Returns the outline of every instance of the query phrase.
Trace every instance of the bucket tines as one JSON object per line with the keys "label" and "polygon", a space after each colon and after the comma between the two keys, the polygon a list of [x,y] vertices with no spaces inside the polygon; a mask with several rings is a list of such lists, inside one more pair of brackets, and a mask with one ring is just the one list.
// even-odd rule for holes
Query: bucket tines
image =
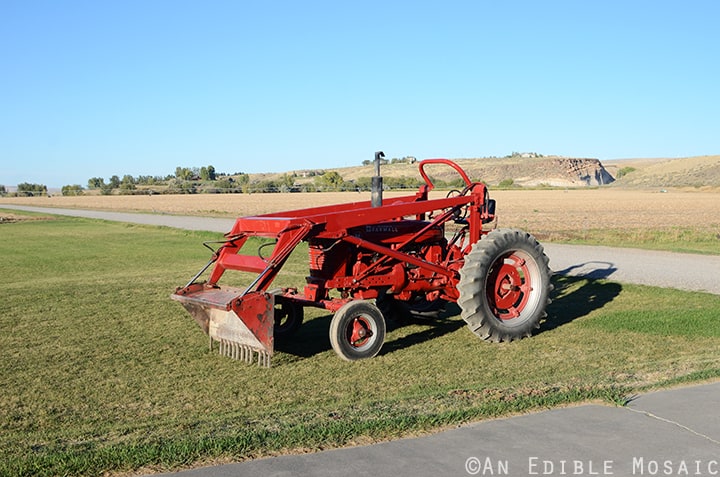
{"label": "bucket tines", "polygon": [[210,348],[216,341],[221,355],[250,363],[257,361],[259,366],[270,367],[274,346],[273,339],[274,317],[274,294],[258,291],[252,292],[232,287],[207,287],[203,284],[194,284],[173,293],[172,298],[180,302],[210,338]]}

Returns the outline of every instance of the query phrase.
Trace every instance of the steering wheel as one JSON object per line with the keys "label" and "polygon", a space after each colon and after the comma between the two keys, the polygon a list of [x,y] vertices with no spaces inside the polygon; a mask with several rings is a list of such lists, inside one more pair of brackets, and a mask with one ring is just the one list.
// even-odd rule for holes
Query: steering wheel
{"label": "steering wheel", "polygon": [[[453,220],[456,222],[463,221],[467,217],[468,213],[468,206],[466,205],[460,208],[456,208],[453,214]],[[463,191],[455,189],[450,190],[446,195],[446,198],[457,197],[463,196],[467,192],[467,188]]]}

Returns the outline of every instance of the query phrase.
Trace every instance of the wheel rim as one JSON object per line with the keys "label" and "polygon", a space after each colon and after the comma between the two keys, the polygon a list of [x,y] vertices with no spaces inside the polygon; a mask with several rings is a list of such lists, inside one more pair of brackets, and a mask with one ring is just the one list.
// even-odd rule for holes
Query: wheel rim
{"label": "wheel rim", "polygon": [[541,283],[540,269],[533,257],[521,250],[515,250],[507,253],[496,260],[489,271],[487,285],[487,291],[488,305],[495,316],[509,326],[520,325],[533,314],[539,302],[540,290],[535,285]]}
{"label": "wheel rim", "polygon": [[372,346],[377,329],[374,321],[366,316],[362,315],[358,315],[353,319],[348,322],[345,331],[345,336],[348,344],[354,349],[358,351],[362,351]]}

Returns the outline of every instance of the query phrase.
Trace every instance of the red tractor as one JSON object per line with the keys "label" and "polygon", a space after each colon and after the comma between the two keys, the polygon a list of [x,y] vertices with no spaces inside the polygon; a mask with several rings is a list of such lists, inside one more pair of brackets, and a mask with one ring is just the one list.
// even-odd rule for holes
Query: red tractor
{"label": "red tractor", "polygon": [[[531,234],[515,229],[488,229],[495,220],[495,204],[483,183],[471,181],[463,169],[448,159],[430,159],[419,162],[419,172],[425,182],[414,195],[382,199],[381,153],[376,153],[371,201],[317,207],[238,218],[219,249],[214,250],[210,262],[186,285],[171,295],[184,306],[214,343],[218,341],[221,354],[250,362],[269,367],[275,339],[293,334],[302,323],[304,306],[322,307],[334,313],[329,332],[333,350],[342,358],[350,361],[376,356],[385,341],[386,319],[402,306],[412,310],[430,309],[443,302],[456,302],[469,329],[482,339],[495,342],[510,341],[530,336],[545,315],[551,289],[549,262],[541,246]],[[292,251],[303,240],[309,246],[309,271],[304,288],[270,288]],[[428,199],[434,185],[424,169],[428,164],[443,164],[455,169],[464,183],[463,189],[452,191],[444,198]],[[219,284],[226,271],[243,271],[258,274],[247,287],[238,288]],[[271,238],[272,253],[262,253],[266,243],[254,254],[245,254],[243,248],[250,237]],[[212,267],[207,281],[199,281],[200,276]]]}

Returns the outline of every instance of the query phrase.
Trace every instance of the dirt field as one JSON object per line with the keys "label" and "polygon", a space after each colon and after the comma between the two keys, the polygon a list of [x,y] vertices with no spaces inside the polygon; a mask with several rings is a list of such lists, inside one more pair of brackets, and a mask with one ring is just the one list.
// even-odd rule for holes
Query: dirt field
{"label": "dirt field", "polygon": [[[568,190],[547,190],[491,191],[491,196],[497,200],[497,213],[500,227],[519,227],[539,235],[546,235],[561,231],[578,231],[601,228],[627,229],[701,226],[720,233],[720,192],[696,192],[601,189],[585,190],[572,189]],[[230,217],[242,216],[321,205],[369,200],[370,193],[339,192],[335,193],[220,194],[134,196],[97,196],[17,198],[1,198],[0,203],[41,206],[163,213],[182,215],[196,215]],[[386,198],[410,193],[385,193]],[[438,192],[435,196],[444,196],[445,192]]]}

